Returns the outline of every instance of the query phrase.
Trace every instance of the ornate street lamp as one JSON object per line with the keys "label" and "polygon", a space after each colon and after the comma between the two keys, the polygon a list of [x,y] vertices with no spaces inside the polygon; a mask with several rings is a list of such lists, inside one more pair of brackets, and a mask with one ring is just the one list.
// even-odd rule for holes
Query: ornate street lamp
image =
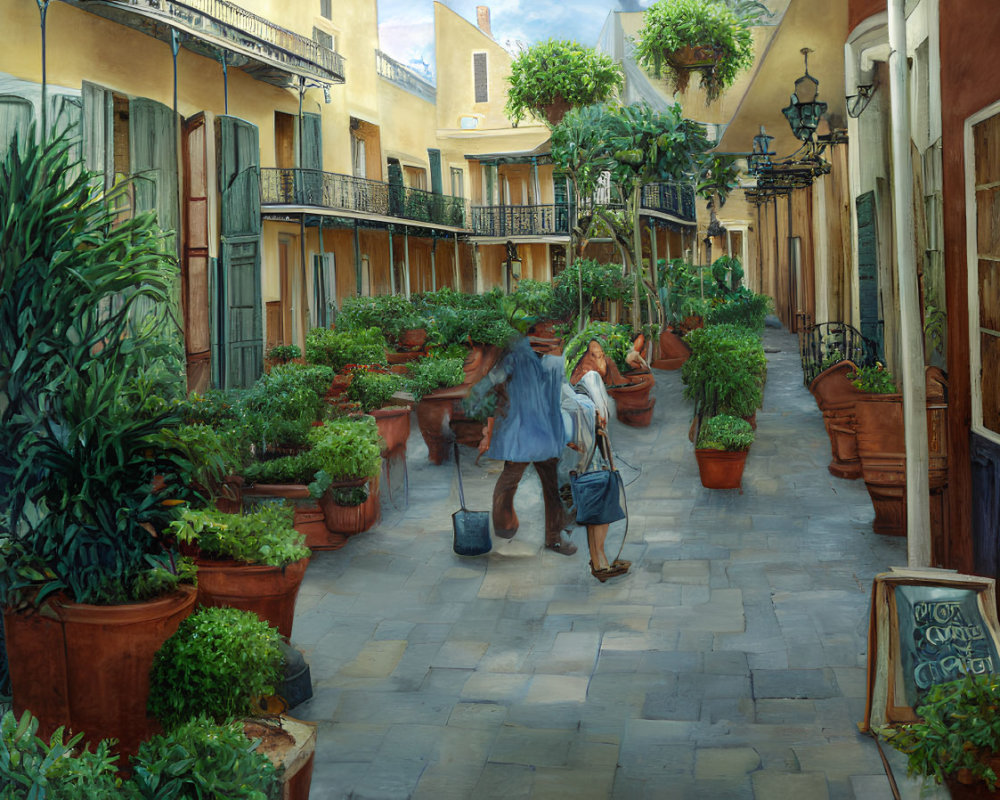
{"label": "ornate street lamp", "polygon": [[808,53],[812,51],[808,48],[801,49],[805,62],[805,73],[794,83],[794,91],[790,99],[790,104],[781,111],[788,121],[796,138],[804,142],[810,142],[822,116],[826,111],[827,103],[817,101],[819,81],[808,73]]}
{"label": "ornate street lamp", "polygon": [[751,173],[755,175],[765,172],[770,169],[772,165],[771,157],[777,153],[770,151],[770,143],[774,137],[766,134],[764,126],[761,125],[759,134],[753,137],[753,142],[752,151],[748,158],[748,168]]}

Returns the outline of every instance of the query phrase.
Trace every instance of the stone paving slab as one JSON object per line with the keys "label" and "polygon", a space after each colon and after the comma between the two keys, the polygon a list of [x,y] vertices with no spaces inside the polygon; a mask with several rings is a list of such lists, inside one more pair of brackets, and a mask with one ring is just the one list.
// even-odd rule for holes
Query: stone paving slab
{"label": "stone paving slab", "polygon": [[[311,665],[315,696],[291,713],[320,724],[311,797],[333,800],[528,798],[654,798],[712,800],[879,800],[892,796],[873,741],[856,733],[864,709],[867,614],[872,575],[906,561],[905,542],[872,533],[872,508],[863,483],[837,480],[825,469],[831,455],[821,415],[802,383],[796,337],[768,328],[768,382],[742,490],[714,491],[701,488],[688,434],[692,411],[683,398],[679,372],[656,372],[654,424],[638,431],[612,422],[611,436],[627,486],[631,520],[623,557],[634,562],[630,574],[601,585],[589,574],[583,528],[571,534],[581,551],[569,558],[544,550],[539,480],[529,468],[515,501],[522,526],[513,540],[497,540],[490,555],[469,560],[452,554],[450,514],[459,507],[454,463],[433,466],[414,423],[406,460],[408,506],[384,509],[381,522],[337,551],[314,554],[300,593],[292,639]],[[468,507],[489,508],[499,464],[475,461],[471,449],[462,464]],[[905,800],[920,798],[921,786],[905,776],[905,760],[892,751],[890,761]],[[608,546],[617,547],[621,526],[612,529]]]}

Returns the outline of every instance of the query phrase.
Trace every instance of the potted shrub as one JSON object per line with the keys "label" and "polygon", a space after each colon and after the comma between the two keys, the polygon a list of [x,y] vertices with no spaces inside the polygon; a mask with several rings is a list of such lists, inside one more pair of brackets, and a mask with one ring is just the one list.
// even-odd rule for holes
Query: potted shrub
{"label": "potted shrub", "polygon": [[382,296],[345,298],[342,308],[337,320],[337,329],[341,331],[362,330],[374,327],[380,329],[386,340],[395,343],[398,349],[387,354],[390,363],[403,363],[419,356],[419,351],[426,342],[427,334],[424,317],[417,313],[412,302],[401,295],[384,295]]}
{"label": "potted shrub", "polygon": [[313,489],[314,493],[320,492],[320,505],[323,510],[328,531],[334,535],[348,536],[368,530],[378,521],[380,511],[378,478],[381,468],[382,441],[374,418],[366,415],[357,418],[343,417],[330,420],[310,433],[312,448],[309,454],[316,469],[316,483]]}
{"label": "potted shrub", "polygon": [[755,18],[739,15],[722,0],[658,0],[645,11],[643,24],[639,31],[635,49],[635,57],[639,64],[657,77],[663,76],[676,91],[685,92],[691,71],[700,73],[700,86],[706,91],[706,103],[712,103],[725,88],[732,85],[739,73],[753,65],[753,38],[750,27]]}
{"label": "potted shrub", "polygon": [[685,386],[684,397],[694,402],[694,415],[704,417],[726,414],[752,420],[762,401],[764,380],[766,375],[766,358],[759,334],[742,327],[730,325],[715,325],[690,331],[685,338],[691,348],[691,355],[682,366],[682,380]]}
{"label": "potted shrub", "polygon": [[305,537],[294,529],[292,507],[267,504],[243,513],[227,513],[212,509],[183,509],[179,518],[167,530],[181,543],[196,548],[198,571],[198,604],[202,606],[225,606],[249,610],[276,627],[283,636],[290,639],[297,594],[308,564],[310,550],[304,545]]}
{"label": "potted shrub", "polygon": [[[264,699],[272,695],[281,681],[283,659],[280,633],[250,612],[231,608],[202,608],[192,614],[164,644],[156,656],[150,676],[149,712],[161,720],[169,735],[184,740],[180,734],[191,721],[205,718],[218,724],[225,724],[236,718],[243,718],[240,724],[251,737],[271,739],[264,749],[279,769],[284,790],[281,796],[295,800],[306,800],[309,794],[315,746],[315,725],[280,716],[280,728],[293,736],[285,737],[272,725],[262,724],[257,719]],[[146,752],[160,749],[154,743]]]}
{"label": "potted shrub", "polygon": [[351,402],[356,404],[361,411],[374,417],[383,441],[383,455],[404,453],[410,430],[410,405],[393,400],[394,396],[404,389],[405,379],[400,375],[366,367],[354,368],[352,382],[346,393],[346,398]]}
{"label": "potted shrub", "polygon": [[269,371],[275,365],[301,361],[302,355],[301,349],[295,345],[274,345],[265,353],[264,364],[265,371]]}
{"label": "potted shrub", "polygon": [[[176,515],[173,501],[195,471],[180,452],[164,443],[159,432],[182,424],[176,408],[160,392],[184,390],[179,375],[171,386],[166,358],[177,364],[177,347],[161,334],[177,274],[176,264],[162,253],[162,238],[151,213],[123,221],[89,175],[70,160],[70,142],[61,140],[11,147],[0,165],[0,302],[0,548],[0,591],[15,711],[32,710],[46,736],[62,725],[84,732],[92,741],[113,736],[126,754],[155,730],[145,713],[147,668],[156,649],[194,606],[194,588],[180,583],[192,571],[164,547],[160,534]],[[132,317],[139,306],[150,309],[141,323]]]}
{"label": "potted shrub", "polygon": [[857,371],[856,365],[839,354],[833,354],[822,362],[822,371],[809,383],[809,389],[815,398],[823,416],[824,424],[830,440],[832,457],[828,469],[834,476],[851,480],[861,477],[861,465],[857,450],[856,425],[854,409],[856,401],[865,395],[847,377]]}
{"label": "potted shrub", "polygon": [[386,350],[387,346],[385,337],[380,329],[375,326],[365,329],[334,330],[318,328],[308,331],[306,339],[306,360],[311,364],[329,367],[337,374],[350,364],[364,364],[387,365]]}
{"label": "potted shrub", "polygon": [[921,720],[895,728],[885,726],[877,732],[908,757],[908,774],[947,784],[952,798],[994,797],[1000,774],[1000,716],[996,713],[1000,705],[1000,676],[993,674],[974,675],[968,674],[958,680],[931,685],[916,711]]}
{"label": "potted shrub", "polygon": [[[861,367],[846,375],[858,392],[854,405],[857,452],[861,465],[861,473],[872,501],[875,513],[873,531],[887,535],[901,536],[906,534],[906,453],[904,432],[902,394],[897,392],[895,378],[880,362],[875,365]],[[932,538],[936,540],[940,533],[944,489],[948,482],[946,378],[938,367],[926,367],[925,374],[929,460],[927,467],[931,500]]]}
{"label": "potted shrub", "polygon": [[754,433],[749,423],[744,419],[724,414],[703,418],[698,428],[695,453],[702,485],[707,488],[724,489],[740,488],[747,454],[754,439]]}
{"label": "potted shrub", "polygon": [[621,68],[607,55],[573,41],[548,39],[522,51],[512,62],[505,112],[515,126],[529,113],[553,126],[558,124],[569,109],[603,102],[614,96],[624,83]]}

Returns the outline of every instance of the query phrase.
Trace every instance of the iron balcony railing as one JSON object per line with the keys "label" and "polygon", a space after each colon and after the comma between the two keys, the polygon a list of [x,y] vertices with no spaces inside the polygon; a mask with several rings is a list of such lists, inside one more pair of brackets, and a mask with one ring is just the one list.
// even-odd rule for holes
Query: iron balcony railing
{"label": "iron balcony railing", "polygon": [[434,85],[419,76],[403,64],[379,50],[375,50],[377,73],[401,88],[432,103],[436,102],[436,89]]}
{"label": "iron balcony railing", "polygon": [[799,342],[804,382],[807,387],[824,370],[843,360],[850,360],[857,366],[873,366],[879,361],[879,343],[863,336],[857,329],[846,323],[840,322],[822,322],[802,328],[799,333]]}
{"label": "iron balcony railing", "polygon": [[290,205],[319,207],[336,210],[395,217],[458,228],[465,228],[465,212],[463,199],[447,196],[408,187],[318,170],[291,168],[261,168],[261,205]]}
{"label": "iron balcony railing", "polygon": [[641,205],[644,209],[666,213],[686,221],[694,222],[696,218],[695,199],[694,188],[690,185],[666,183],[653,183],[643,186]]}
{"label": "iron balcony railing", "polygon": [[288,63],[292,66],[310,68],[319,76],[340,82],[344,81],[344,60],[341,55],[311,39],[283,28],[226,0],[113,0],[112,6],[132,7],[139,12],[151,12],[156,16],[165,16],[182,23],[188,28],[221,38],[275,61]]}
{"label": "iron balcony railing", "polygon": [[496,206],[475,206],[471,208],[471,227],[474,235],[497,237],[524,236],[568,235],[570,230],[570,210],[567,204],[552,204],[546,205]]}

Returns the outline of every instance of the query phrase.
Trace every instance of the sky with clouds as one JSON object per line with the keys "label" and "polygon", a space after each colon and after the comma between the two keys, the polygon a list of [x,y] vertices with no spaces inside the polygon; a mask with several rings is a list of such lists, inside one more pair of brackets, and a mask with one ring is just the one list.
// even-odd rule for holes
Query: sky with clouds
{"label": "sky with clouds", "polygon": [[[491,11],[491,26],[494,39],[512,51],[516,51],[518,41],[526,45],[551,38],[575,40],[583,44],[593,46],[609,13],[614,10],[635,11],[648,7],[652,0],[517,0],[443,0],[444,4],[475,25],[477,5],[488,5]],[[430,76],[434,74],[433,55],[433,0],[378,0],[380,48],[394,58]]]}

